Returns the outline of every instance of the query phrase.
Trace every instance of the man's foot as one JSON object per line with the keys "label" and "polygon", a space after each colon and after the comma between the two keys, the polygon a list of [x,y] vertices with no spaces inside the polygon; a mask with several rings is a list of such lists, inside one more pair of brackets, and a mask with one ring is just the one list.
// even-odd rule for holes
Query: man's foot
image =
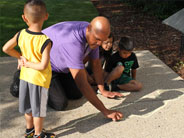
{"label": "man's foot", "polygon": [[33,138],[35,130],[34,132],[34,128],[30,129],[26,129],[25,138]]}
{"label": "man's foot", "polygon": [[56,138],[55,134],[46,132],[43,132],[39,135],[34,135],[34,137],[32,138]]}

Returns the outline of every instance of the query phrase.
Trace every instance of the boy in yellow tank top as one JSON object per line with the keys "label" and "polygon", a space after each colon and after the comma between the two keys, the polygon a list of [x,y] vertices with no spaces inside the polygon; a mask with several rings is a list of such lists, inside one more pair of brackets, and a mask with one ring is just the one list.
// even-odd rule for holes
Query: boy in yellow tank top
{"label": "boy in yellow tank top", "polygon": [[[42,0],[28,0],[24,6],[24,13],[22,17],[24,21],[29,27],[20,31],[11,39],[3,46],[3,51],[11,56],[18,58],[19,63],[17,67],[21,67],[20,79],[19,102],[19,111],[25,114],[26,124],[26,129],[25,138],[55,138],[55,134],[43,132],[43,120],[46,115],[47,104],[48,94],[48,90],[50,83],[51,79],[51,75],[50,52],[52,44],[51,40],[45,35],[41,32],[44,21],[48,19],[48,15],[45,4]],[[21,53],[20,53],[13,48],[17,45],[20,47]]]}

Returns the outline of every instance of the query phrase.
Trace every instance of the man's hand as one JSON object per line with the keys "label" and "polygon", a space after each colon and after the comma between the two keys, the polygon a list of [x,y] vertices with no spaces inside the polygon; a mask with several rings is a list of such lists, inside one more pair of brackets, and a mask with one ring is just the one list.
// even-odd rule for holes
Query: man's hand
{"label": "man's hand", "polygon": [[104,90],[100,92],[102,93],[101,94],[105,97],[110,98],[120,97],[118,98],[123,97],[123,96],[124,95],[118,92],[112,92]]}
{"label": "man's hand", "polygon": [[114,120],[112,121],[117,121],[122,119],[123,118],[123,114],[121,112],[112,110],[107,110],[106,114],[105,112],[104,115],[104,116],[108,118]]}

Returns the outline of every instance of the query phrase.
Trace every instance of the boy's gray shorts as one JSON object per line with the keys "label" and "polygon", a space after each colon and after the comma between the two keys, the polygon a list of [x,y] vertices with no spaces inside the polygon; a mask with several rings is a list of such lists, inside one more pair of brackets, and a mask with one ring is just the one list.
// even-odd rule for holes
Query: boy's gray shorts
{"label": "boy's gray shorts", "polygon": [[27,114],[32,113],[32,116],[35,117],[45,117],[46,115],[47,107],[48,93],[48,89],[43,87],[32,84],[23,80],[20,80],[19,95],[19,111],[24,114],[27,113]]}

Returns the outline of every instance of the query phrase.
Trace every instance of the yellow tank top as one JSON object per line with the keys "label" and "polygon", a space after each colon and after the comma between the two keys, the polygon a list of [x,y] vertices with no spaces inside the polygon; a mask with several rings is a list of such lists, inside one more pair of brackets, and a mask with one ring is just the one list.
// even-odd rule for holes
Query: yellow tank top
{"label": "yellow tank top", "polygon": [[[36,63],[41,62],[42,57],[42,53],[50,41],[51,43],[51,41],[47,36],[40,32],[32,32],[27,29],[22,29],[24,30],[21,30],[17,37],[17,42],[22,54],[28,61]],[[51,65],[49,60],[49,62],[48,66],[45,70],[39,71],[34,69],[22,67],[21,69],[20,78],[21,79],[30,83],[47,88],[49,88],[50,83],[52,74]]]}

